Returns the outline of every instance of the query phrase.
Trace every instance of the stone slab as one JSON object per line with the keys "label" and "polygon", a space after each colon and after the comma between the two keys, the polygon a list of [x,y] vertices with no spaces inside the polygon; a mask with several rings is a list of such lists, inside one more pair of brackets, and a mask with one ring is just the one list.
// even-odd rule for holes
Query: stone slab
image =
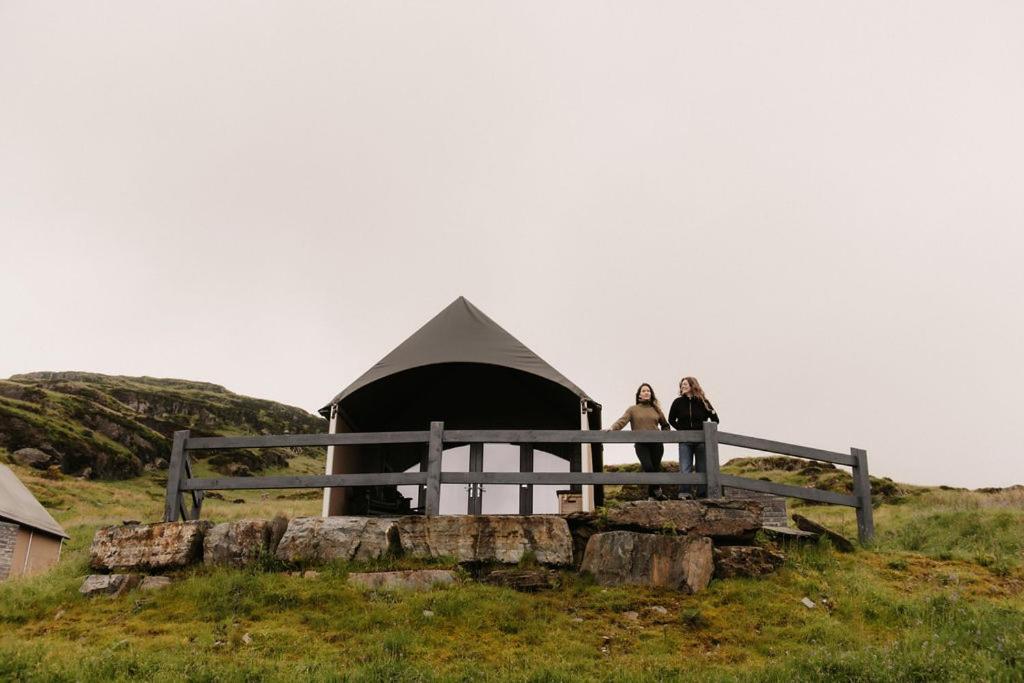
{"label": "stone slab", "polygon": [[530,554],[540,563],[550,565],[568,565],[572,563],[572,539],[565,519],[554,515],[447,515],[431,517],[415,516],[403,517],[398,520],[398,536],[403,552],[416,557],[434,558],[449,557],[461,563],[492,562],[516,564]]}
{"label": "stone slab", "polygon": [[707,587],[714,570],[711,539],[704,537],[682,537],[623,531],[612,531],[593,535],[589,540],[580,570],[591,573],[599,585],[639,585],[670,588],[695,593]]}
{"label": "stone slab", "polygon": [[213,524],[207,521],[190,521],[186,522],[171,522],[143,525],[113,526],[98,530],[94,536],[90,551],[90,566],[93,570],[111,572],[156,572],[183,568],[201,560],[204,535]]}

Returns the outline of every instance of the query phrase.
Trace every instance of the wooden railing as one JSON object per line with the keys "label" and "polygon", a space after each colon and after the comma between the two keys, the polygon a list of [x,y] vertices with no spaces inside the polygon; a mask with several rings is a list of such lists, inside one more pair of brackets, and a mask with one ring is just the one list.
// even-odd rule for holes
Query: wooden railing
{"label": "wooden railing", "polygon": [[[425,490],[424,514],[439,515],[441,484],[478,485],[700,485],[709,499],[722,497],[722,486],[856,508],[859,540],[867,543],[874,534],[866,450],[854,448],[847,454],[718,431],[716,423],[706,422],[702,431],[453,430],[445,430],[442,422],[432,422],[428,431],[217,437],[191,437],[188,431],[175,431],[168,473],[165,520],[199,519],[205,490],[314,488],[417,485]],[[706,453],[696,472],[482,472],[445,472],[441,466],[444,447],[469,444],[472,452],[481,453],[483,444],[516,444],[531,456],[520,461],[532,463],[532,447],[539,444],[684,443],[704,444]],[[427,444],[426,466],[419,472],[196,478],[192,475],[189,453],[194,451],[237,448],[314,447],[386,444]],[[720,474],[718,448],[721,444],[852,467],[854,491],[852,495]],[[186,493],[191,499],[191,508],[186,503]]]}

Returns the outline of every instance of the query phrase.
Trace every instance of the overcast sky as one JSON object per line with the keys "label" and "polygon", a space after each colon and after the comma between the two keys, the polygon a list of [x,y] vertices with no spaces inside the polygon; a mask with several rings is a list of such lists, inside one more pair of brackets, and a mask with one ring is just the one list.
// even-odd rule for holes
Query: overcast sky
{"label": "overcast sky", "polygon": [[606,424],[622,413],[640,381],[650,381],[667,405],[682,374],[697,375],[720,411],[724,430],[838,450],[866,447],[872,473],[914,483],[978,486],[1024,483],[1019,394],[1024,380],[1024,277],[1020,263],[1024,238],[1024,4],[1016,2],[503,2],[57,3],[0,1],[0,376],[41,369],[189,378],[315,410],[456,297],[465,296],[605,406]]}

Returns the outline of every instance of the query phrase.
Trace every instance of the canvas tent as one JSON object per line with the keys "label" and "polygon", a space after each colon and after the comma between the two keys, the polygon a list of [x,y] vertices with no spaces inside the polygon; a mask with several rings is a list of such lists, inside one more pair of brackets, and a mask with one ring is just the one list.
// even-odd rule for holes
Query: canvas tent
{"label": "canvas tent", "polygon": [[17,477],[11,469],[4,465],[0,465],[0,580],[16,576],[31,575],[46,570],[59,560],[63,540],[69,536]]}
{"label": "canvas tent", "polygon": [[[443,421],[447,429],[601,429],[601,407],[581,389],[464,298],[460,297],[337,395],[320,412],[330,420],[330,433],[419,430],[427,429],[431,421]],[[341,446],[328,448],[326,473],[333,474],[405,470],[425,460],[426,445],[392,445],[384,446]],[[570,469],[583,471],[600,470],[602,459],[600,445],[563,444],[537,447],[567,461]],[[338,488],[324,490],[324,516],[357,513],[358,491]],[[583,490],[585,505],[599,504],[600,490]]]}

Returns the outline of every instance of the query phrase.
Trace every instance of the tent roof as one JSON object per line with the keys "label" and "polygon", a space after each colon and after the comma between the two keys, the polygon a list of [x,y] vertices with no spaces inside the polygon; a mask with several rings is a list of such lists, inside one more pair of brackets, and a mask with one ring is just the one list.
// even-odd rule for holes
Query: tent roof
{"label": "tent roof", "polygon": [[17,477],[11,469],[4,465],[0,465],[0,518],[8,519],[28,527],[66,538],[69,536]]}
{"label": "tent roof", "polygon": [[337,404],[358,390],[378,380],[403,371],[425,366],[446,363],[477,363],[501,366],[529,373],[554,382],[584,399],[590,400],[586,393],[492,320],[464,297],[459,297],[345,389],[332,399],[322,412],[327,412],[331,406]]}

